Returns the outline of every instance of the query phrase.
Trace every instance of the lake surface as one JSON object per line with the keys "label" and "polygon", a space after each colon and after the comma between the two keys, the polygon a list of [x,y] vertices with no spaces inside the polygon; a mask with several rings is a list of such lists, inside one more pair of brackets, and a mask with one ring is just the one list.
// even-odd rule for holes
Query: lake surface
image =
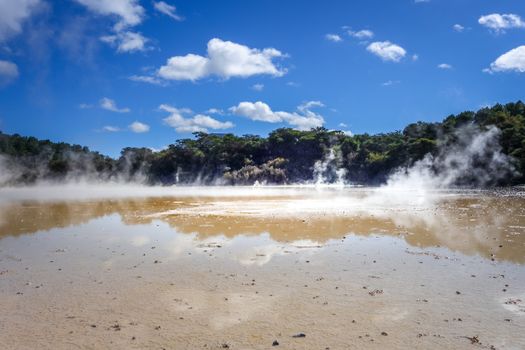
{"label": "lake surface", "polygon": [[271,187],[251,188],[49,188],[39,189],[8,189],[0,191],[0,348],[5,349],[214,349],[219,348],[242,349],[408,349],[525,349],[525,194],[517,190],[493,191],[430,191],[353,188]]}

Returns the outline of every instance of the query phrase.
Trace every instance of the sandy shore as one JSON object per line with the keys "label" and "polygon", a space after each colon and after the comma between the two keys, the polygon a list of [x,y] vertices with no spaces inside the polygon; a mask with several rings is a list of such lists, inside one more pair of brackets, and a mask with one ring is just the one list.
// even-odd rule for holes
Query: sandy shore
{"label": "sandy shore", "polygon": [[363,191],[305,193],[252,196],[172,196],[111,200],[13,201],[1,207],[0,226],[0,349],[215,349],[328,349],[432,349],[524,349],[525,341],[525,202],[521,196],[468,193],[442,193],[429,200],[378,200]]}

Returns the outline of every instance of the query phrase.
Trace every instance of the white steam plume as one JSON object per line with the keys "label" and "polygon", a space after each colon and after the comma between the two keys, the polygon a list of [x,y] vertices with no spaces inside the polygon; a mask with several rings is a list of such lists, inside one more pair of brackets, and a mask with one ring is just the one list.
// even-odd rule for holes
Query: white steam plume
{"label": "white steam plume", "polygon": [[327,185],[328,184],[332,185],[345,186],[345,178],[348,171],[342,167],[342,155],[340,150],[333,147],[331,147],[328,153],[324,157],[324,158],[315,162],[314,167],[313,175],[314,183],[317,186]]}
{"label": "white steam plume", "polygon": [[497,127],[491,126],[483,131],[472,125],[468,125],[457,130],[451,137],[456,141],[451,145],[447,145],[446,139],[436,156],[429,154],[409,168],[398,169],[387,181],[386,188],[391,189],[442,189],[460,186],[481,187],[497,184],[498,180],[515,173],[515,169],[509,156],[502,153],[499,139],[501,132]]}

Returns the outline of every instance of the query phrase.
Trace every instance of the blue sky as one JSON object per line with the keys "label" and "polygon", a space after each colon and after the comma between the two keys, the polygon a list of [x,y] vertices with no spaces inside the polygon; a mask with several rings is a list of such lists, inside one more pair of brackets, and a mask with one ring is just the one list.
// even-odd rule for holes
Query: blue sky
{"label": "blue sky", "polygon": [[437,121],[449,114],[493,104],[525,99],[525,2],[521,0],[365,0],[347,1],[267,0],[263,1],[133,0],[0,0],[0,131],[80,144],[113,156],[126,146],[143,146],[160,149],[180,138],[191,136],[191,131],[227,132],[264,135],[278,127],[287,126],[302,129],[317,126],[357,133],[373,133],[400,130],[408,123],[420,120]]}

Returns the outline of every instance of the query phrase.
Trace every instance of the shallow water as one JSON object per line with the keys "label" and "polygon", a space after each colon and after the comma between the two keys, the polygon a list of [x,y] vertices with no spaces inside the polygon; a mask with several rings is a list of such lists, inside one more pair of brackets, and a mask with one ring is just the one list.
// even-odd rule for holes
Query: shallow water
{"label": "shallow water", "polygon": [[[392,191],[377,189],[292,187],[288,188],[173,188],[138,191],[113,189],[93,191],[70,188],[66,194],[55,190],[11,190],[0,193],[0,335],[0,348],[19,349],[123,348],[180,349],[208,348],[267,349],[277,340],[278,348],[293,349],[475,348],[525,349],[525,198],[518,191]],[[293,337],[302,332],[306,337]]]}

